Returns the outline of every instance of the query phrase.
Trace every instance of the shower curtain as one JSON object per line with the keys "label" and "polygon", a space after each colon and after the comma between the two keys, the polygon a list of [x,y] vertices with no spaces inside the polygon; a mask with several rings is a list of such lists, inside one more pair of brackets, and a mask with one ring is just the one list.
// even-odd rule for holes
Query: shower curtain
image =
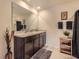
{"label": "shower curtain", "polygon": [[74,21],[74,25],[73,32],[72,45],[72,55],[78,58],[79,58],[79,9],[77,12],[76,10]]}

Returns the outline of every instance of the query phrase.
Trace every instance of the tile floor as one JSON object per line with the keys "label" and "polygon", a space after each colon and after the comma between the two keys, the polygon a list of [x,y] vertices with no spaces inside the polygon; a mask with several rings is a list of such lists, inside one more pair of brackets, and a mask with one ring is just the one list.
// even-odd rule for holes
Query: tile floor
{"label": "tile floor", "polygon": [[52,56],[51,54],[50,59],[78,59],[76,58],[71,56],[63,53],[59,53],[61,52],[57,49],[53,49],[48,47],[44,47],[44,48],[52,51]]}

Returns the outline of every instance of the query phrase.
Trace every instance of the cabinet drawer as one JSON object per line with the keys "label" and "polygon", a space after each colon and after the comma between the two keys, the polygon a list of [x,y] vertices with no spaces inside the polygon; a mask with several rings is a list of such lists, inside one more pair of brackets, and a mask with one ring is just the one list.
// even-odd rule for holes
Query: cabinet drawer
{"label": "cabinet drawer", "polygon": [[71,46],[65,45],[61,45],[60,48],[63,49],[71,50]]}
{"label": "cabinet drawer", "polygon": [[60,44],[65,44],[71,46],[71,40],[61,39],[60,40]]}
{"label": "cabinet drawer", "polygon": [[65,53],[71,55],[71,39],[64,38],[60,38],[60,52]]}

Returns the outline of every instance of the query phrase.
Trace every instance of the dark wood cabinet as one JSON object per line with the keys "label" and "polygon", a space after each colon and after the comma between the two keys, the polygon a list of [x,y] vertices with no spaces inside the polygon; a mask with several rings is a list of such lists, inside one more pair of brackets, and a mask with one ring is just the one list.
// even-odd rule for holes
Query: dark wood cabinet
{"label": "dark wood cabinet", "polygon": [[38,35],[36,35],[33,37],[34,41],[33,39],[34,43],[34,54],[38,51],[40,47],[39,48],[40,41],[39,43],[40,39],[40,36]]}
{"label": "dark wood cabinet", "polygon": [[42,48],[46,43],[46,39],[45,41],[46,37],[46,33],[44,32],[45,33],[41,33],[40,36],[40,48]]}
{"label": "dark wood cabinet", "polygon": [[45,45],[46,41],[46,33],[44,32],[39,34],[38,34],[27,37],[22,37],[24,38],[14,36],[14,59],[29,59],[40,49]]}
{"label": "dark wood cabinet", "polygon": [[31,56],[32,58],[33,52],[33,39],[30,38],[32,37],[27,37],[25,41],[25,59],[30,59]]}
{"label": "dark wood cabinet", "polygon": [[25,44],[25,39],[23,38],[19,38],[15,37],[14,44],[14,55],[15,57],[13,58],[18,59],[24,59],[25,57],[24,58],[25,50],[24,52],[25,46],[24,48]]}

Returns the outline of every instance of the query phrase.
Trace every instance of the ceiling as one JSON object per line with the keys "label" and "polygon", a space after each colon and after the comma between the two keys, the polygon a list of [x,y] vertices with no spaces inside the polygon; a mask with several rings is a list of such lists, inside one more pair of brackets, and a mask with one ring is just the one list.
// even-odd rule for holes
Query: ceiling
{"label": "ceiling", "polygon": [[22,0],[25,2],[34,8],[35,8],[39,6],[42,8],[40,9],[44,9],[53,7],[53,6],[58,4],[67,3],[75,0]]}

